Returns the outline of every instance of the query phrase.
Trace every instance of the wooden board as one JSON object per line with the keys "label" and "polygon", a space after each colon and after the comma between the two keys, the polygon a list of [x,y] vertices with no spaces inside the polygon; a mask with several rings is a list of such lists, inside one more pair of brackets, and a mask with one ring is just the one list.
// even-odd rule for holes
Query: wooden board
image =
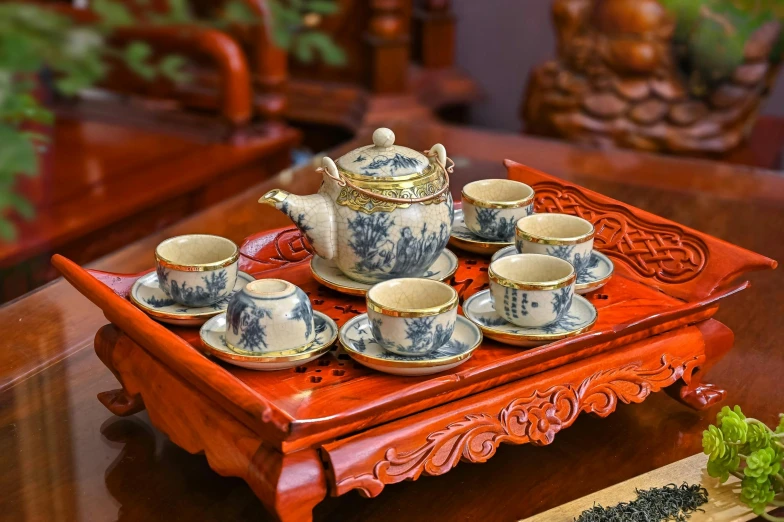
{"label": "wooden board", "polygon": [[685,481],[690,484],[701,484],[708,490],[709,502],[701,507],[705,512],[695,512],[689,522],[741,522],[756,518],[753,512],[739,499],[739,486],[740,480],[732,476],[723,484],[708,475],[705,469],[707,462],[707,455],[700,453],[665,466],[592,494],[525,519],[520,522],[571,522],[585,510],[597,504],[607,507],[613,506],[621,502],[629,502],[636,498],[635,489],[643,490],[674,483],[679,485]]}

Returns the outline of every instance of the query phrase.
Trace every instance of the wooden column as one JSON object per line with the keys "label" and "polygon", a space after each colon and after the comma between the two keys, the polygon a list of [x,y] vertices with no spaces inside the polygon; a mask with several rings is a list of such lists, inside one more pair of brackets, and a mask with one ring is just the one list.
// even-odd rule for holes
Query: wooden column
{"label": "wooden column", "polygon": [[409,29],[403,0],[371,0],[371,7],[372,12],[369,23],[367,38],[370,56],[369,87],[374,94],[396,94],[405,92],[407,87],[407,74],[409,62]]}
{"label": "wooden column", "polygon": [[444,68],[450,67],[454,64],[455,42],[455,19],[450,7],[450,0],[418,0],[414,8],[413,45],[412,49],[414,60],[429,69]]}

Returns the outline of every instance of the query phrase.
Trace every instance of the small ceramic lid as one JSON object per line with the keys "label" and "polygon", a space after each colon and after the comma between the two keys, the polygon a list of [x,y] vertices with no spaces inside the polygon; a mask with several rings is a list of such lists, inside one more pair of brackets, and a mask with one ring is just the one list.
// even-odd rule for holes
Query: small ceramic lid
{"label": "small ceramic lid", "polygon": [[379,128],[373,134],[373,145],[358,148],[346,154],[337,160],[338,167],[342,170],[356,175],[374,177],[399,177],[422,173],[429,165],[429,160],[425,155],[412,149],[394,144],[395,136],[391,130],[386,128]]}

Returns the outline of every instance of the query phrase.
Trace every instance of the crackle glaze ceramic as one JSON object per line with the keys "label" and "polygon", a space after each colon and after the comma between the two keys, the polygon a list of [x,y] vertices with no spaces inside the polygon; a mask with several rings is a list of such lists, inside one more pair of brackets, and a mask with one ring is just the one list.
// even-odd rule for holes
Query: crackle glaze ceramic
{"label": "crackle glaze ceramic", "polygon": [[[354,280],[345,275],[337,266],[333,260],[326,260],[317,256],[313,256],[310,263],[311,273],[316,280],[329,288],[345,294],[352,295],[365,296],[367,292],[373,285]],[[422,276],[422,278],[438,281],[443,281],[451,277],[457,270],[459,264],[457,256],[446,247],[441,252],[437,259]]]}
{"label": "crackle glaze ceramic", "polygon": [[168,298],[188,307],[203,307],[211,305],[224,299],[232,293],[237,277],[238,270],[239,250],[236,244],[229,240],[218,236],[202,234],[193,234],[169,238],[158,245],[155,252],[157,278],[159,286]]}
{"label": "crackle glaze ceramic", "polygon": [[325,157],[322,165],[323,181],[318,194],[301,197],[276,188],[267,193],[258,202],[273,206],[287,214],[306,237],[317,255],[326,260],[333,260],[338,268],[351,279],[369,284],[400,277],[421,277],[437,258],[449,240],[453,214],[453,202],[449,192],[446,150],[441,144],[435,145],[425,154],[394,144],[394,132],[384,128],[374,131],[372,145],[356,149],[335,161]]}
{"label": "crackle glaze ceramic", "polygon": [[594,227],[590,222],[579,217],[567,214],[553,213],[543,213],[520,219],[517,223],[515,233],[515,245],[519,253],[526,253],[550,255],[567,261],[573,265],[578,277],[589,269],[593,259]]}
{"label": "crackle glaze ceramic", "polygon": [[248,284],[231,299],[226,312],[228,327],[226,333],[226,341],[229,348],[236,353],[248,355],[305,349],[314,341],[316,333],[314,328],[313,309],[308,297],[300,288],[287,281],[279,279],[259,279]]}
{"label": "crackle glaze ceramic", "polygon": [[313,342],[303,349],[280,352],[266,352],[259,354],[239,354],[230,349],[226,341],[227,325],[227,313],[222,313],[208,320],[200,330],[200,338],[207,353],[220,360],[230,364],[253,370],[266,371],[289,369],[310,362],[327,352],[338,336],[338,328],[334,321],[321,312],[314,311],[313,316],[315,335]]}
{"label": "crackle glaze ceramic", "polygon": [[541,345],[578,334],[588,330],[594,325],[598,317],[597,309],[585,298],[578,295],[574,297],[570,306],[565,314],[557,321],[544,326],[534,327],[521,327],[510,322],[500,315],[494,304],[490,290],[483,290],[469,297],[463,304],[463,312],[467,318],[476,324],[482,331],[485,336],[503,343],[523,347],[531,347]]}
{"label": "crackle glaze ceramic", "polygon": [[464,186],[462,190],[462,207],[465,225],[473,233],[479,237],[494,241],[513,241],[515,234],[515,223],[520,219],[534,213],[534,190],[526,184],[512,180],[502,179],[488,179],[473,182]]}
{"label": "crackle glaze ceramic", "polygon": [[371,326],[371,331],[376,342],[388,351],[403,356],[416,356],[425,355],[437,349],[451,339],[455,326],[458,302],[458,293],[450,286],[441,282],[424,279],[401,278],[376,284],[368,292],[366,297],[367,313]]}
{"label": "crackle glaze ceramic", "polygon": [[540,327],[555,323],[565,315],[570,307],[573,299],[576,276],[572,265],[566,261],[551,256],[536,254],[517,254],[491,262],[488,272],[490,283],[490,294],[499,315],[509,322],[521,327]]}
{"label": "crackle glaze ceramic", "polygon": [[485,239],[471,232],[465,224],[463,209],[455,209],[453,223],[450,240],[450,244],[468,252],[484,255],[490,255],[508,246],[514,248],[514,243],[513,239],[508,241],[500,241]]}
{"label": "crackle glaze ceramic", "polygon": [[400,355],[386,350],[375,341],[372,324],[367,314],[362,314],[347,321],[340,330],[339,339],[345,351],[356,361],[363,365],[381,372],[405,376],[421,376],[446,371],[466,362],[482,341],[482,334],[479,328],[464,317],[457,315],[452,336],[440,347],[428,354],[415,356],[409,355]]}
{"label": "crackle glaze ceramic", "polygon": [[210,318],[225,311],[232,295],[255,279],[245,272],[239,271],[231,293],[219,301],[203,307],[191,307],[178,303],[164,293],[158,282],[158,276],[156,272],[150,272],[138,278],[132,287],[128,297],[135,305],[146,313],[160,322],[183,326],[200,325]]}
{"label": "crackle glaze ceramic", "polygon": [[[584,270],[577,274],[575,285],[575,292],[578,294],[586,294],[602,287],[609,281],[613,274],[614,270],[614,265],[611,259],[601,252],[594,250],[591,254],[591,258]],[[492,256],[491,261],[518,254],[517,248],[513,245],[498,251]]]}

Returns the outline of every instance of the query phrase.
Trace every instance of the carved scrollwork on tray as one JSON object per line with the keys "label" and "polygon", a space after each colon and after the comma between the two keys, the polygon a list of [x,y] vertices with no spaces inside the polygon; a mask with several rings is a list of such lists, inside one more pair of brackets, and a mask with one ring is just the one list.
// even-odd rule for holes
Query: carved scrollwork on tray
{"label": "carved scrollwork on tray", "polygon": [[664,283],[673,284],[684,283],[696,277],[705,268],[708,257],[707,247],[699,238],[674,225],[653,223],[634,215],[630,210],[619,205],[611,205],[597,202],[577,189],[549,182],[535,184],[537,212],[556,212],[576,215],[593,223],[596,229],[595,244],[598,249],[624,262],[642,277],[656,279]]}
{"label": "carved scrollwork on tray", "polygon": [[311,254],[307,249],[304,236],[295,227],[279,231],[249,238],[240,248],[242,256],[240,264],[242,270],[251,271],[255,273],[263,271],[282,268],[292,263],[297,263],[309,258]]}
{"label": "carved scrollwork on tray", "polygon": [[367,496],[377,496],[386,484],[396,483],[406,479],[416,480],[422,473],[429,475],[441,475],[456,466],[460,460],[476,463],[484,462],[493,456],[501,443],[546,445],[552,442],[559,431],[571,425],[582,411],[605,417],[614,411],[619,400],[625,403],[640,403],[650,394],[670,385],[681,378],[688,382],[694,369],[705,360],[703,355],[686,358],[674,358],[666,355],[661,358],[659,367],[646,369],[637,364],[597,372],[576,386],[569,384],[553,386],[543,391],[536,391],[529,396],[515,399],[496,414],[480,413],[467,415],[462,419],[430,434],[423,445],[404,452],[391,447],[384,455],[384,459],[376,463],[372,472],[343,479],[338,484],[339,490],[358,489]]}

